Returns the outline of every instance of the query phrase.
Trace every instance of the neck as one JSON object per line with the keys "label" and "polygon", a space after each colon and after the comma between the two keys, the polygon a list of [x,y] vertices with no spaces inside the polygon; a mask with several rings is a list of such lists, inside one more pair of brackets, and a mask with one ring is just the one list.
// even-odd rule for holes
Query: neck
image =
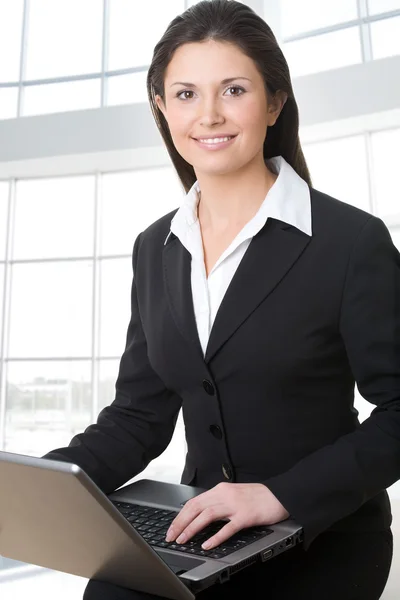
{"label": "neck", "polygon": [[253,169],[245,176],[241,173],[229,174],[229,182],[227,177],[212,177],[199,175],[198,179],[201,192],[199,194],[200,199],[197,208],[197,212],[203,231],[207,229],[212,232],[219,233],[244,225],[255,215],[265,198],[269,190],[276,180],[277,176],[263,162],[262,169]]}

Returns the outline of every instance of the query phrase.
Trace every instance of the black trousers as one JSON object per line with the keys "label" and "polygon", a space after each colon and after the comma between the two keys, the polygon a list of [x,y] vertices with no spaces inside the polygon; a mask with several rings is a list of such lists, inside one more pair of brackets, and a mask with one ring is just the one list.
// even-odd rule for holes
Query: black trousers
{"label": "black trousers", "polygon": [[[233,576],[230,581],[223,584],[217,584],[197,594],[196,598],[203,600],[223,600],[246,596],[252,600],[290,600],[374,600],[378,600],[383,592],[388,578],[392,560],[393,548],[393,534],[389,529],[381,532],[325,532],[316,538],[306,553],[300,545],[264,563],[257,563],[246,568]],[[82,600],[160,600],[160,596],[130,590],[90,579]]]}

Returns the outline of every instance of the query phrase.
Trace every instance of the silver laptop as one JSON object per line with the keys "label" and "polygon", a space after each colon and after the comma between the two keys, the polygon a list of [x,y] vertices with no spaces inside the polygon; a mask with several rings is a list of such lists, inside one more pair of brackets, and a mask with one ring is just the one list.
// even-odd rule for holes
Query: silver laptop
{"label": "silver laptop", "polygon": [[0,555],[24,562],[177,600],[193,600],[196,593],[216,583],[224,583],[239,570],[259,561],[266,561],[302,542],[302,528],[290,518],[272,526],[245,528],[216,548],[206,551],[201,548],[202,542],[225,522],[214,522],[184,545],[165,542],[166,530],[186,501],[204,491],[202,488],[143,479],[121,488],[106,496],[79,466],[69,463],[4,452],[0,452]]}

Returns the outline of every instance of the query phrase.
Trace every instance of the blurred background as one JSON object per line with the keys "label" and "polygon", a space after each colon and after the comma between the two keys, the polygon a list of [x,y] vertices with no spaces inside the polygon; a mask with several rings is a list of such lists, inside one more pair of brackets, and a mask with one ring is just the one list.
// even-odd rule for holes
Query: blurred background
{"label": "blurred background", "polygon": [[[154,47],[171,20],[195,2],[171,0],[0,0],[0,449],[35,456],[69,443],[71,437],[95,420],[100,409],[113,401],[120,357],[123,353],[130,313],[131,258],[134,239],[148,224],[179,206],[185,195],[150,113],[145,82]],[[300,136],[315,188],[380,217],[388,226],[394,243],[400,251],[400,189],[398,181],[400,134],[400,0],[248,0],[248,4],[271,26],[289,63],[300,114]],[[58,600],[81,598],[86,580],[0,557],[0,580],[2,599],[52,598],[56,589]],[[178,482],[185,459],[184,428],[180,417],[169,448],[139,476]],[[356,405],[363,421],[373,407],[356,392]],[[383,598],[398,598],[400,587],[392,575]],[[394,506],[400,513],[400,483],[389,489]]]}

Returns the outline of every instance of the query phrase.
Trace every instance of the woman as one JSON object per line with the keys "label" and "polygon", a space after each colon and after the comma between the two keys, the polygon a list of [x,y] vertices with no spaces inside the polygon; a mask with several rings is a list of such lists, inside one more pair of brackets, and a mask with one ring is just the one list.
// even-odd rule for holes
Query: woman
{"label": "woman", "polygon": [[[101,412],[96,423],[73,439],[69,447],[52,451],[46,457],[76,462],[108,493],[133,477],[165,449],[171,438],[179,410],[182,405],[189,449],[181,482],[208,489],[186,505],[173,522],[168,539],[183,542],[216,518],[230,521],[209,541],[209,548],[218,545],[245,526],[276,523],[292,515],[304,528],[304,544],[268,562],[248,567],[225,584],[214,586],[198,594],[204,598],[227,598],[252,591],[252,598],[378,600],[387,581],[392,558],[391,514],[386,488],[400,476],[400,257],[382,220],[313,189],[298,137],[298,112],[286,62],[268,25],[248,7],[236,1],[217,0],[198,3],[173,20],[155,49],[148,75],[148,94],[155,119],[187,195],[179,210],[164,216],[139,235],[133,249],[132,313],[117,381],[115,401]],[[156,598],[149,595],[90,580],[85,592],[85,600]],[[378,407],[361,426],[353,407],[355,379],[363,396]],[[340,176],[340,157],[334,167]]]}

